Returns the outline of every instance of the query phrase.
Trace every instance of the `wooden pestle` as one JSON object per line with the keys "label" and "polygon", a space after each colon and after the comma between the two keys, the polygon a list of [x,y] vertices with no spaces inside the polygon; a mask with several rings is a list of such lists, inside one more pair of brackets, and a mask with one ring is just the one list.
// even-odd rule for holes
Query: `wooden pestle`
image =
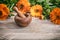
{"label": "wooden pestle", "polygon": [[23,15],[24,14],[20,12],[17,8],[18,7],[14,7],[14,9],[20,17],[25,18],[27,17]]}

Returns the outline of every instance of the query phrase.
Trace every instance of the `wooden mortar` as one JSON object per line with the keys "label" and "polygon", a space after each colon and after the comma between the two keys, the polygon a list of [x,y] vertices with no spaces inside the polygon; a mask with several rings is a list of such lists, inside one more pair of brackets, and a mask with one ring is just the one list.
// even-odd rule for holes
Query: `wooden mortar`
{"label": "wooden mortar", "polygon": [[25,27],[29,25],[32,20],[32,18],[30,14],[28,13],[25,14],[25,15],[18,10],[17,7],[14,7],[14,11],[15,10],[17,14],[14,19],[17,25],[21,27]]}

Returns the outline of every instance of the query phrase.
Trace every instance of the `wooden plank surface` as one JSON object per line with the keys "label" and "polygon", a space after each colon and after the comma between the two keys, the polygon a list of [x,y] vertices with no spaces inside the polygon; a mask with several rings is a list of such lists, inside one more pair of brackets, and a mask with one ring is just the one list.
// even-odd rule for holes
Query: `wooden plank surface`
{"label": "wooden plank surface", "polygon": [[14,21],[14,17],[11,18],[5,21],[0,21],[0,39],[5,39],[3,38],[11,40],[9,39],[22,39],[20,40],[25,39],[45,39],[43,40],[47,39],[45,40],[50,39],[59,39],[60,40],[60,25],[56,25],[51,22],[49,21],[51,20],[40,20],[36,18],[33,18],[31,23],[29,24],[31,25],[26,26],[28,27],[22,28],[16,25]]}

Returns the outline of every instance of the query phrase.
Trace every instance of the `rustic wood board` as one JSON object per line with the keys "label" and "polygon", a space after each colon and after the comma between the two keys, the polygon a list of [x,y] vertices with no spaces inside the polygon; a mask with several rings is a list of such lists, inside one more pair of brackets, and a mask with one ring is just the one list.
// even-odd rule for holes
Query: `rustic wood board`
{"label": "rustic wood board", "polygon": [[7,21],[0,21],[0,39],[5,39],[3,38],[11,40],[9,39],[22,39],[20,40],[25,39],[45,39],[43,40],[47,39],[45,40],[50,39],[58,39],[59,40],[60,38],[60,25],[53,24],[53,23],[49,21],[51,20],[40,20],[36,18],[33,18],[32,21],[27,27],[23,28],[20,27],[16,25],[14,21],[14,17],[10,17],[12,18],[5,20]]}

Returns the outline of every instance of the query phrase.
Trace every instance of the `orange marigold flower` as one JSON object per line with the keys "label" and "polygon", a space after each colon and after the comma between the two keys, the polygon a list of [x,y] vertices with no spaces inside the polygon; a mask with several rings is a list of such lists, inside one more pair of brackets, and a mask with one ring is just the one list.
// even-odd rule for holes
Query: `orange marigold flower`
{"label": "orange marigold flower", "polygon": [[60,8],[54,8],[50,14],[50,19],[53,23],[57,24],[60,24]]}
{"label": "orange marigold flower", "polygon": [[30,2],[29,4],[28,0],[19,0],[16,5],[18,9],[19,10],[23,13],[29,12],[30,10]]}
{"label": "orange marigold flower", "polygon": [[9,10],[5,4],[0,4],[0,20],[4,20],[7,19],[8,16],[10,12]]}
{"label": "orange marigold flower", "polygon": [[36,6],[32,6],[30,10],[32,16],[35,17],[41,17],[43,9],[41,5],[34,5]]}

